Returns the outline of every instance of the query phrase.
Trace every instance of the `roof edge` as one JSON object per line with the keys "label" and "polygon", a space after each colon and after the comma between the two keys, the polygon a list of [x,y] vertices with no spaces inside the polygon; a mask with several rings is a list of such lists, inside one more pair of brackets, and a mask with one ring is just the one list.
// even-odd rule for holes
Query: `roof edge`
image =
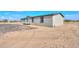
{"label": "roof edge", "polygon": [[63,18],[65,16],[61,13],[57,13],[55,14],[49,14],[45,15],[33,16],[28,16],[31,17],[37,17],[48,16],[52,16],[60,14]]}

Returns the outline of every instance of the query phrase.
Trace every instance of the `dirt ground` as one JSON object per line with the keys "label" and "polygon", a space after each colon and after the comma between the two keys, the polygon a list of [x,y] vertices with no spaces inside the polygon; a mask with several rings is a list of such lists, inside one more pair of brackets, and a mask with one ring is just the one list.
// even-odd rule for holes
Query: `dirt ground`
{"label": "dirt ground", "polygon": [[20,30],[13,31],[7,32],[3,34],[0,33],[0,47],[3,48],[79,48],[79,23],[77,22],[71,23],[73,22],[69,23],[65,23],[64,25],[57,27],[54,28],[41,26],[31,25],[26,26],[28,25],[22,25]]}

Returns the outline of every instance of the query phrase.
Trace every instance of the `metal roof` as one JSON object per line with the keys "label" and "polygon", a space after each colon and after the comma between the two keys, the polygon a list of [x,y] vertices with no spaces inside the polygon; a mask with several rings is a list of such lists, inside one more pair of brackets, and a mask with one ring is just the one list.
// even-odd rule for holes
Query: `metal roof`
{"label": "metal roof", "polygon": [[57,13],[55,14],[49,14],[45,15],[33,16],[28,16],[31,17],[38,17],[49,16],[54,16],[59,14],[63,17],[65,16],[61,13]]}

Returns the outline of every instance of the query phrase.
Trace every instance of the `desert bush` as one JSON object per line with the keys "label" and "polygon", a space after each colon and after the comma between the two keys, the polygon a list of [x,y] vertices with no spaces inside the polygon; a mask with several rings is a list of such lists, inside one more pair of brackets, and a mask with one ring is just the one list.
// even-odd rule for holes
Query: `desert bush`
{"label": "desert bush", "polygon": [[64,22],[79,22],[79,20],[64,20]]}

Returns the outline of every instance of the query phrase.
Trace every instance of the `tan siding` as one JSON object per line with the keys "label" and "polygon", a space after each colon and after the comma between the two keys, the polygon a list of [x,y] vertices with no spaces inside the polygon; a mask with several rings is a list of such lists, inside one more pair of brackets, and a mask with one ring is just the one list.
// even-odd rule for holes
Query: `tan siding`
{"label": "tan siding", "polygon": [[59,26],[63,24],[64,20],[64,19],[60,14],[58,15],[53,16],[53,26]]}
{"label": "tan siding", "polygon": [[46,26],[52,27],[55,26],[59,26],[63,24],[64,20],[64,19],[59,13],[58,15],[52,16],[44,16],[44,23],[40,23],[41,18],[39,17],[34,17],[34,22],[32,23],[32,18],[29,18],[29,23],[32,24],[41,25]]}
{"label": "tan siding", "polygon": [[52,26],[52,16],[44,16],[44,23],[40,23],[40,19],[41,21],[40,17],[35,17],[34,20],[34,24],[46,26]]}

